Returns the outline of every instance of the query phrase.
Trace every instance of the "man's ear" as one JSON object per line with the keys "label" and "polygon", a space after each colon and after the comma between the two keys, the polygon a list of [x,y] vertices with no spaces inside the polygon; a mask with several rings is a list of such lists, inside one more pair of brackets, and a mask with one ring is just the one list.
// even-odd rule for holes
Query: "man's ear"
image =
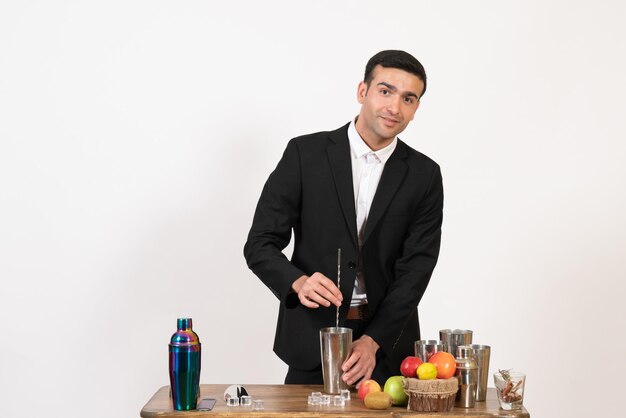
{"label": "man's ear", "polygon": [[357,91],[357,99],[360,104],[363,104],[363,102],[367,94],[368,86],[365,82],[361,81],[358,86]]}

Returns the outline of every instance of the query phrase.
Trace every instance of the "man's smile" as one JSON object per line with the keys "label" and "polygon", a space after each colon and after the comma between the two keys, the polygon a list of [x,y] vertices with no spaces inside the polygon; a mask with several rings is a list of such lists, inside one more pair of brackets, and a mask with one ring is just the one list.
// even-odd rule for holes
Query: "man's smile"
{"label": "man's smile", "polygon": [[379,117],[382,119],[384,124],[388,126],[393,126],[400,123],[400,121],[396,118],[391,117],[387,116],[380,115]]}

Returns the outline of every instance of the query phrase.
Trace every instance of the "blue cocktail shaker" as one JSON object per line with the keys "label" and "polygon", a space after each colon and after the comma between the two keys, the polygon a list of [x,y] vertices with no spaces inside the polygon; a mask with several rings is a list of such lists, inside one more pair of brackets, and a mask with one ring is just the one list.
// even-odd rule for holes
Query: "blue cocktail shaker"
{"label": "blue cocktail shaker", "polygon": [[192,318],[178,318],[177,323],[177,332],[172,335],[169,347],[169,371],[173,406],[175,410],[191,410],[196,409],[197,401],[199,394],[199,386],[201,363],[201,346],[198,335],[192,329]]}

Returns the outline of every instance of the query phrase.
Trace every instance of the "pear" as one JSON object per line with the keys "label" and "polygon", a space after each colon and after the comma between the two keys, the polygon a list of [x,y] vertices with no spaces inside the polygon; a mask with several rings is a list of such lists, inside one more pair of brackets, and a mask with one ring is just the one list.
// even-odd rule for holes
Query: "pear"
{"label": "pear", "polygon": [[388,394],[384,392],[372,392],[367,395],[364,400],[365,406],[369,409],[383,410],[389,408],[392,404],[392,397]]}

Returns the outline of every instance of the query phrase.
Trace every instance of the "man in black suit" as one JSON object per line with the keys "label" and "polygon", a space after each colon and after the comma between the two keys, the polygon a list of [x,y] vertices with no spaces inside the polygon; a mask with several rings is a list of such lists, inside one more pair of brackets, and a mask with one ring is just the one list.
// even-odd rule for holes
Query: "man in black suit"
{"label": "man in black suit", "polygon": [[[414,57],[403,51],[389,50],[374,55],[367,64],[364,79],[357,87],[357,96],[361,109],[355,120],[334,131],[316,133],[292,139],[273,173],[269,176],[259,200],[244,252],[249,267],[280,300],[279,315],[273,351],[290,366],[284,383],[322,384],[319,333],[320,328],[335,326],[336,306],[340,307],[340,325],[354,329],[350,355],[342,366],[344,381],[351,385],[372,378],[382,385],[389,376],[399,374],[399,366],[403,358],[413,354],[413,343],[420,337],[417,307],[431,277],[439,254],[443,204],[443,191],[440,167],[433,161],[396,138],[413,118],[426,87],[426,75],[422,66]],[[342,249],[340,290],[336,285],[337,248]],[[289,243],[293,230],[295,240],[292,258],[288,260],[282,251]]]}

